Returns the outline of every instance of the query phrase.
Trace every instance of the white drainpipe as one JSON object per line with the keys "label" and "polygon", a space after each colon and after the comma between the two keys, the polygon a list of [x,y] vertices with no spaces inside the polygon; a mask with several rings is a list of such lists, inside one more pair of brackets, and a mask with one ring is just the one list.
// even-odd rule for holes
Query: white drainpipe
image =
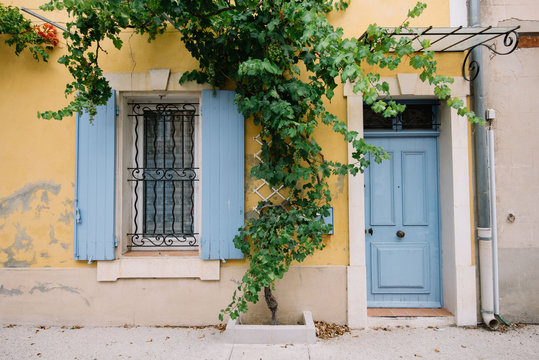
{"label": "white drainpipe", "polygon": [[[478,228],[479,246],[480,268],[481,298],[481,313],[484,324],[495,331],[500,326],[500,322],[497,316],[499,312],[498,262],[497,228],[496,209],[496,194],[495,171],[494,144],[494,131],[489,123],[488,136],[488,165],[490,214],[490,228]],[[495,114],[493,110],[486,110],[486,116],[487,120],[494,121]]]}
{"label": "white drainpipe", "polygon": [[[494,134],[495,133],[491,125],[488,131],[488,147],[489,161],[490,205],[490,214],[492,233],[492,270],[493,298],[494,314],[499,316],[499,291],[498,268],[498,248],[497,225],[496,191],[495,170]],[[493,110],[489,120],[494,120],[494,113]]]}
{"label": "white drainpipe", "polygon": [[491,240],[483,240],[482,238],[489,238],[491,235],[491,229],[487,228],[478,228],[478,234],[480,238],[479,244],[480,271],[481,297],[481,314],[484,324],[495,331],[500,326],[499,322],[495,316],[494,304],[493,275],[493,258],[492,251],[493,245]]}

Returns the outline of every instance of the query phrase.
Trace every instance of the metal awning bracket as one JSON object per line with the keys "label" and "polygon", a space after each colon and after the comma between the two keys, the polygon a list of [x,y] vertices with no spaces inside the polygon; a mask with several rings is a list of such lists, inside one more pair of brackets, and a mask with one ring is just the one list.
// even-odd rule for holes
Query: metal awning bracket
{"label": "metal awning bracket", "polygon": [[[468,49],[467,53],[463,62],[462,69],[462,74],[464,79],[468,81],[472,81],[476,78],[479,73],[480,69],[478,62],[473,59],[469,62],[468,67],[468,73],[470,74],[470,78],[466,74],[466,64],[470,55],[474,49],[480,46],[483,46],[487,48],[492,52],[498,55],[506,55],[510,54],[518,47],[519,39],[519,35],[516,30],[520,28],[520,26],[517,26],[503,34],[500,34],[493,37]],[[509,50],[503,51],[497,51],[493,45],[487,45],[486,42],[492,40],[504,34],[503,43],[504,47]]]}
{"label": "metal awning bracket", "polygon": [[[406,28],[407,31],[396,34],[394,28],[385,28],[391,33],[391,37],[403,37],[408,38],[408,44],[414,44],[415,51],[419,52],[425,50],[437,52],[467,52],[462,67],[462,74],[464,78],[469,81],[473,80],[479,72],[479,67],[476,61],[471,60],[468,66],[469,77],[466,73],[466,64],[473,49],[479,46],[484,46],[494,53],[500,55],[507,55],[513,52],[517,48],[519,40],[519,36],[517,31],[521,26],[505,27],[495,27],[491,26],[481,27],[434,27],[430,26],[428,27],[422,27]],[[497,51],[493,45],[487,45],[486,43],[494,40],[503,35],[503,44],[507,51]],[[416,40],[426,39],[430,41],[430,45],[427,49],[422,45],[417,45]],[[366,31],[360,38],[366,37]]]}

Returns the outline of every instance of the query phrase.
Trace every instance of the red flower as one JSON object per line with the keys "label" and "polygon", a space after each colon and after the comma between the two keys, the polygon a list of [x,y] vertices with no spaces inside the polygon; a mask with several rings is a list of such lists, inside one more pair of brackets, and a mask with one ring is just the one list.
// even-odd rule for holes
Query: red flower
{"label": "red flower", "polygon": [[35,31],[38,36],[42,37],[45,41],[47,43],[55,47],[59,44],[59,40],[56,35],[57,34],[57,30],[53,25],[47,24],[43,24],[35,27],[34,28]]}

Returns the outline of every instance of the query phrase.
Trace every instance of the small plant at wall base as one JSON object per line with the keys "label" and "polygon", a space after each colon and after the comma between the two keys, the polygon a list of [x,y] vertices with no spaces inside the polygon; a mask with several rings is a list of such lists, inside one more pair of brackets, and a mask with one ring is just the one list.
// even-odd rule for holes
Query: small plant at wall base
{"label": "small plant at wall base", "polygon": [[[351,82],[355,93],[361,93],[365,102],[376,112],[391,118],[405,108],[389,97],[389,85],[381,80],[378,73],[365,70],[365,65],[394,70],[405,61],[420,72],[420,79],[433,85],[435,94],[472,122],[481,121],[459,100],[451,97],[448,85],[453,79],[437,74],[436,62],[427,40],[422,41],[424,52],[415,53],[408,39],[391,37],[389,31],[373,24],[368,27],[366,36],[360,39],[345,38],[341,28],[335,28],[327,21],[327,13],[346,10],[348,1],[317,0],[291,1],[228,0],[142,1],[53,0],[41,8],[48,10],[65,10],[72,16],[65,33],[67,53],[58,60],[67,67],[74,79],[66,87],[66,95],[74,95],[74,100],[62,110],[41,112],[41,117],[59,119],[84,111],[95,114],[96,105],[104,105],[112,93],[109,84],[103,76],[98,60],[104,46],[122,48],[121,31],[131,29],[138,34],[147,34],[150,42],[172,25],[176,28],[187,49],[199,63],[199,69],[184,73],[180,82],[193,81],[210,84],[217,88],[234,86],[236,93],[236,104],[244,117],[260,127],[261,155],[262,162],[252,168],[250,176],[265,180],[272,188],[282,187],[288,198],[280,203],[260,202],[257,209],[260,215],[246,220],[233,242],[247,257],[249,266],[229,305],[220,313],[220,320],[227,314],[234,319],[247,310],[247,303],[258,303],[261,290],[272,313],[273,322],[277,324],[277,302],[271,293],[276,281],[283,277],[293,261],[300,262],[324,247],[322,235],[331,229],[319,217],[329,215],[331,196],[328,180],[333,175],[357,174],[370,164],[367,155],[378,163],[388,157],[381,149],[368,144],[324,106],[324,100],[331,100],[338,82]],[[313,134],[320,125],[330,127],[352,146],[354,163],[340,163],[326,159]],[[427,6],[419,2],[408,14],[408,18],[392,31],[399,33],[409,28],[408,19],[418,17]]]}

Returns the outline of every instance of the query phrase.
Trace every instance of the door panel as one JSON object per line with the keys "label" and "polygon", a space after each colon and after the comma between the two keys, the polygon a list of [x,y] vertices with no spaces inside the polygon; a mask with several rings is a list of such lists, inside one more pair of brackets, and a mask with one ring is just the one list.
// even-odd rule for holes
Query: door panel
{"label": "door panel", "polygon": [[[371,253],[373,266],[376,270],[377,276],[373,277],[373,283],[372,292],[381,294],[384,293],[427,293],[430,291],[429,284],[429,249],[428,244],[423,243],[407,244],[402,246],[390,244],[375,244],[371,243]],[[398,265],[402,258],[407,258],[408,265],[405,272]]]}
{"label": "door panel", "polygon": [[401,171],[402,175],[402,207],[403,225],[428,225],[428,205],[427,182],[427,167],[426,161],[427,154],[424,152],[414,152],[402,151]]}
{"label": "door panel", "polygon": [[437,142],[437,137],[408,137],[370,138],[366,135],[368,142],[381,146],[390,154],[392,160],[386,160],[379,164],[372,162],[365,174],[366,229],[373,229],[366,233],[368,303],[368,307],[441,307],[439,224]]}
{"label": "door panel", "polygon": [[395,225],[395,198],[393,190],[395,186],[394,171],[394,164],[393,155],[390,151],[391,158],[372,168],[370,175],[373,179],[379,179],[376,187],[372,189],[373,197],[372,195],[370,205],[371,207],[371,225]]}

